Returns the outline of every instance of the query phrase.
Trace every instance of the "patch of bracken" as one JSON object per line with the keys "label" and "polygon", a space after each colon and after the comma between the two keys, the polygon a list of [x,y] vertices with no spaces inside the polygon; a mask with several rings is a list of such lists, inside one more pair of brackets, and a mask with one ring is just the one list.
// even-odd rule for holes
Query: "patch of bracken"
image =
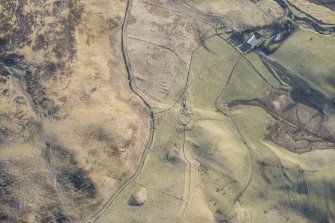
{"label": "patch of bracken", "polygon": [[86,199],[95,198],[97,194],[96,186],[95,185],[88,175],[86,171],[78,167],[78,163],[75,159],[74,155],[66,147],[62,145],[54,138],[49,136],[44,149],[42,153],[43,158],[47,161],[53,170],[55,170],[57,182],[58,182],[64,193],[71,197],[72,195],[77,199]]}
{"label": "patch of bracken", "polygon": [[[0,45],[1,50],[0,57],[0,63],[7,67],[15,67],[17,72],[11,72],[14,76],[19,77],[18,73],[26,75],[21,79],[26,87],[27,92],[31,97],[34,109],[39,115],[52,118],[56,118],[57,106],[48,96],[45,88],[42,83],[51,79],[61,78],[62,75],[69,75],[71,71],[67,63],[73,60],[76,52],[75,47],[75,39],[74,34],[83,12],[83,7],[79,0],[57,1],[53,2],[53,7],[49,7],[46,2],[43,4],[36,1],[19,0],[15,2],[11,1],[6,1],[1,4],[2,8],[0,15],[0,32],[1,30]],[[33,51],[43,55],[45,61],[32,61],[20,55],[14,53],[18,49],[29,46]],[[25,10],[26,5],[30,5],[36,9],[32,12]],[[46,23],[43,18],[53,16],[51,22]],[[57,62],[50,62],[50,59],[56,57]],[[68,13],[61,14],[62,10],[67,10]],[[32,38],[33,33],[36,33],[36,38]]]}
{"label": "patch of bracken", "polygon": [[0,222],[14,222],[16,221],[15,214],[19,209],[19,204],[14,192],[13,193],[13,188],[15,185],[15,178],[10,174],[8,172],[5,167],[6,166],[4,163],[0,163]]}
{"label": "patch of bracken", "polygon": [[51,203],[53,204],[48,204],[41,207],[39,211],[38,222],[49,223],[49,222],[64,223],[73,222],[74,219],[70,216],[65,213],[64,210],[61,209],[59,204],[55,204]]}
{"label": "patch of bracken", "polygon": [[75,194],[80,198],[95,198],[97,194],[96,188],[94,182],[90,179],[85,171],[81,169],[78,168],[74,170],[65,169],[60,172],[57,176],[57,181],[62,187],[65,191],[65,193]]}
{"label": "patch of bracken", "polygon": [[10,76],[10,73],[4,66],[0,64],[0,76],[5,77],[6,78]]}
{"label": "patch of bracken", "polygon": [[54,167],[58,166],[61,162],[65,165],[77,165],[77,161],[75,159],[73,154],[67,149],[63,146],[59,144],[56,140],[51,137],[49,138],[45,144],[46,146],[42,153],[42,154],[44,158],[50,165],[54,165]]}

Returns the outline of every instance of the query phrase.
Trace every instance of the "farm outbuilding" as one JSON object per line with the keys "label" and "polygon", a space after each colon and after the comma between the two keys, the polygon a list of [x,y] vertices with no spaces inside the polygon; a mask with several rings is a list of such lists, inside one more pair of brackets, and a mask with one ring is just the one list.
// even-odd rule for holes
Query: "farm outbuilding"
{"label": "farm outbuilding", "polygon": [[247,47],[252,49],[257,47],[261,45],[264,41],[264,37],[259,33],[258,32],[254,32],[249,38],[246,42]]}

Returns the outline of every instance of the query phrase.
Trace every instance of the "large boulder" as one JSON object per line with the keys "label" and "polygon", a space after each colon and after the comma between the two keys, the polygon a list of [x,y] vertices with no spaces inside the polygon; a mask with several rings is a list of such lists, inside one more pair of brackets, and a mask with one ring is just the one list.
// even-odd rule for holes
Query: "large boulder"
{"label": "large boulder", "polygon": [[166,160],[172,163],[175,163],[179,161],[180,159],[180,154],[179,150],[175,148],[172,148],[166,153],[165,158]]}
{"label": "large boulder", "polygon": [[128,204],[132,206],[140,206],[144,205],[147,201],[147,193],[146,188],[142,187],[140,187],[133,193],[129,199]]}

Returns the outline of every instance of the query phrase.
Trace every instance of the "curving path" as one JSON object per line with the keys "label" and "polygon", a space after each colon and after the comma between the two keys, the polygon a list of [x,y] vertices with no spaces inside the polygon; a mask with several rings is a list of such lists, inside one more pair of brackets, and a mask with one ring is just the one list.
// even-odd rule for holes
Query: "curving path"
{"label": "curving path", "polygon": [[130,7],[131,7],[133,0],[128,0],[127,2],[124,19],[122,23],[121,40],[121,47],[122,55],[124,60],[126,71],[128,76],[128,80],[129,86],[132,92],[138,96],[144,103],[150,112],[150,135],[144,151],[141,157],[140,164],[139,168],[136,171],[127,182],[122,185],[119,189],[108,201],[105,205],[102,210],[101,210],[87,222],[91,223],[96,222],[101,216],[105,213],[108,208],[120,193],[131,183],[135,180],[140,173],[143,167],[149,148],[151,147],[154,135],[155,125],[154,113],[150,105],[137,91],[136,87],[133,86],[131,71],[130,67],[127,53],[125,48],[126,46],[126,42],[127,32],[126,34],[127,26],[127,21]]}

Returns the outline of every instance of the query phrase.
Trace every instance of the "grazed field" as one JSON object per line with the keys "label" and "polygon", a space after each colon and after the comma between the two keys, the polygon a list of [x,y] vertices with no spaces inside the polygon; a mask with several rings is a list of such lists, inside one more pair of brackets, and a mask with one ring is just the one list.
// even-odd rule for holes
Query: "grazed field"
{"label": "grazed field", "polygon": [[[333,182],[325,183],[321,178],[315,179],[308,171],[321,171],[329,178],[333,167],[330,157],[334,155],[334,146],[332,136],[333,128],[327,123],[334,116],[320,112],[328,102],[319,87],[312,82],[312,73],[308,75],[291,68],[293,58],[282,56],[288,63],[279,60],[281,52],[289,52],[296,49],[288,45],[302,30],[290,37],[272,58],[277,59],[275,64],[254,52],[246,55],[242,54],[238,48],[228,41],[227,34],[219,35],[211,28],[221,11],[213,13],[205,10],[221,8],[215,6],[219,2],[177,2],[178,8],[173,4],[158,5],[131,1],[125,28],[127,58],[134,84],[146,100],[153,105],[156,128],[154,140],[141,173],[117,198],[96,222],[154,222],[158,219],[164,222],[305,222],[309,219],[315,221],[332,221],[334,214],[328,207],[334,202],[326,199],[333,187]],[[147,188],[148,202],[140,207],[128,206],[127,199],[140,187]],[[188,16],[201,16],[193,26],[199,35],[186,38],[180,29],[181,25],[188,27]],[[173,19],[172,27],[175,32],[173,36],[168,28],[155,29],[166,23],[169,19]],[[323,185],[325,193],[316,190],[318,182]],[[176,151],[177,157],[172,159],[177,161],[171,162],[170,151]],[[315,59],[320,57],[322,50],[327,54],[332,50],[321,49]],[[301,49],[308,49],[311,45],[301,45]],[[303,56],[308,59],[308,54],[301,50]],[[317,38],[330,38],[313,34]],[[156,20],[149,20],[150,16],[155,16]],[[319,80],[325,82],[326,75]],[[208,20],[202,17],[207,14]],[[165,83],[173,83],[171,87]],[[139,30],[145,27],[146,31]]]}
{"label": "grazed field", "polygon": [[297,1],[292,1],[292,5],[293,4],[303,11],[314,17],[315,17],[326,23],[329,23],[334,24],[335,22],[335,17],[334,12],[335,6],[335,2],[331,0],[329,1],[311,0],[307,1],[299,0]]}
{"label": "grazed field", "polygon": [[311,2],[312,2],[319,5],[323,5],[330,8],[330,9],[334,10],[335,8],[334,3],[335,5],[335,1],[333,0],[311,0]]}
{"label": "grazed field", "polygon": [[307,30],[299,30],[290,37],[285,43],[273,56],[277,61],[304,78],[306,80],[310,82],[317,88],[329,97],[335,97],[335,87],[334,76],[335,66],[332,61],[335,56],[335,39],[331,36],[323,36]]}
{"label": "grazed field", "polygon": [[260,26],[268,24],[273,22],[277,19],[283,16],[284,12],[275,1],[260,1],[256,2],[244,0],[231,1],[227,0],[187,0],[180,0],[183,2],[207,14],[212,16],[216,16],[222,18],[222,22],[227,26],[234,29],[242,29],[246,27]]}

